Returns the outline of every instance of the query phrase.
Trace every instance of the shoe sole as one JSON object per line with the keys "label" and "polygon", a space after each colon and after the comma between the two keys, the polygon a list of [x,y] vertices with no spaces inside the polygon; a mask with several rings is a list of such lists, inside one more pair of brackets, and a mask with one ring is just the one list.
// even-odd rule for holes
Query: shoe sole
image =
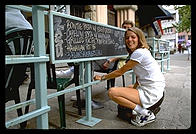
{"label": "shoe sole", "polygon": [[156,115],[158,112],[159,112],[161,108],[159,107],[157,108],[152,112]]}
{"label": "shoe sole", "polygon": [[150,123],[154,122],[156,118],[154,119],[149,121],[144,124],[140,124],[136,123],[135,122],[131,120],[131,123],[136,126],[141,127],[142,127]]}

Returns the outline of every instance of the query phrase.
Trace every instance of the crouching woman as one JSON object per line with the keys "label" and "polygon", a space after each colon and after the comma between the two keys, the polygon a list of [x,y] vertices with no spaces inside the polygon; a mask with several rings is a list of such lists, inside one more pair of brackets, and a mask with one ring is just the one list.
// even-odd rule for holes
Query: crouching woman
{"label": "crouching woman", "polygon": [[113,87],[109,89],[108,94],[111,99],[115,102],[120,105],[131,109],[137,112],[137,114],[136,118],[132,119],[131,118],[131,123],[137,126],[143,126],[154,121],[155,121],[156,118],[154,113],[150,110],[148,108],[153,106],[163,98],[165,85],[165,79],[156,60],[153,58],[149,50],[148,51],[149,47],[146,41],[143,33],[139,28],[133,27],[126,30],[125,35],[125,42],[126,48],[129,54],[126,64],[122,67],[121,68],[103,76],[97,75],[94,78],[94,80],[106,80],[121,76],[122,75],[127,71],[131,69],[133,69],[133,71],[136,76],[136,83],[131,87],[132,86],[126,87]]}

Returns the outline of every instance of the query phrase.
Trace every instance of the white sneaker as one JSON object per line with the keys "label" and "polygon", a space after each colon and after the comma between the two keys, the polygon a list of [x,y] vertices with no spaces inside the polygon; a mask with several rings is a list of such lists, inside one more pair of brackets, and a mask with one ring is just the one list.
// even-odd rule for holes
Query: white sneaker
{"label": "white sneaker", "polygon": [[144,115],[138,114],[135,119],[131,119],[131,122],[133,125],[141,127],[149,123],[154,122],[156,118],[154,114],[154,113],[149,110],[148,115]]}
{"label": "white sneaker", "polygon": [[93,110],[97,109],[104,108],[103,104],[99,102],[92,100],[91,103],[92,109],[95,109]]}
{"label": "white sneaker", "polygon": [[132,110],[132,115],[137,115],[137,112],[134,110]]}

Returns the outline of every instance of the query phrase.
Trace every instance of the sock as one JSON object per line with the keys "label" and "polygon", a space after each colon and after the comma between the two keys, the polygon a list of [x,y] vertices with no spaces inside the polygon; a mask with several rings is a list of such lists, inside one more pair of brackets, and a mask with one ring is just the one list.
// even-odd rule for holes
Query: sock
{"label": "sock", "polygon": [[140,105],[136,105],[136,107],[134,109],[135,111],[143,115],[148,115],[148,111],[150,111],[146,109],[141,107]]}

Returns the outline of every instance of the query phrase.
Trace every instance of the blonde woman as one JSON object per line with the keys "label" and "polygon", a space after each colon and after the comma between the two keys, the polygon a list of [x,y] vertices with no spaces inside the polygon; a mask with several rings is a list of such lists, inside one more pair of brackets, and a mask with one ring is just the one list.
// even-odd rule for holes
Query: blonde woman
{"label": "blonde woman", "polygon": [[153,112],[147,109],[148,108],[156,104],[163,97],[165,85],[165,79],[156,60],[153,58],[149,50],[148,51],[149,47],[146,42],[145,37],[143,33],[140,29],[136,27],[131,27],[133,28],[128,28],[126,32],[125,33],[125,42],[127,50],[129,54],[129,58],[124,66],[119,69],[112,72],[108,74],[101,76],[97,75],[93,78],[96,80],[106,80],[121,76],[122,75],[127,71],[131,69],[133,69],[134,72],[137,78],[136,82],[133,86],[125,87],[113,87],[109,89],[108,94],[110,98],[118,104],[131,109],[137,112],[137,114],[136,118],[132,119],[131,118],[131,123],[137,126],[143,126],[154,121],[155,121],[156,118]]}

